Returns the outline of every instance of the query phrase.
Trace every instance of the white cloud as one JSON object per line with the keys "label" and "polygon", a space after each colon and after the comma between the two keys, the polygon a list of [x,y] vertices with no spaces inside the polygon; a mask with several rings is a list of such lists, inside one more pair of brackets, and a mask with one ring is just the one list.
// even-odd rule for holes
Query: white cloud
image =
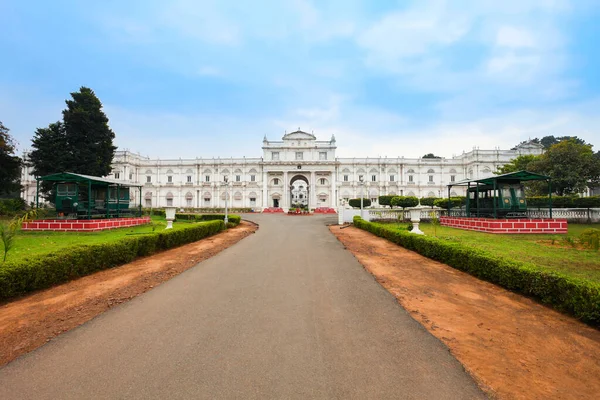
{"label": "white cloud", "polygon": [[518,28],[511,26],[503,26],[498,29],[496,39],[496,46],[516,48],[525,47],[535,47],[536,43],[533,33],[529,29]]}

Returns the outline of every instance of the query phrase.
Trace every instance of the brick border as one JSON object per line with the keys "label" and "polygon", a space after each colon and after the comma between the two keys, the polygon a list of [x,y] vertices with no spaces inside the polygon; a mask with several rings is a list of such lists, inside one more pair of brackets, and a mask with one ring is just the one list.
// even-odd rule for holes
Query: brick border
{"label": "brick border", "polygon": [[145,217],[123,218],[95,219],[85,220],[63,220],[57,219],[39,220],[23,223],[22,230],[27,231],[71,231],[75,232],[96,231],[136,226],[150,223],[150,216]]}
{"label": "brick border", "polygon": [[541,219],[527,218],[509,219],[476,218],[458,217],[440,217],[440,225],[462,229],[492,233],[513,234],[534,234],[538,233],[549,234],[558,234],[567,233],[567,228],[568,224],[566,219],[549,218]]}

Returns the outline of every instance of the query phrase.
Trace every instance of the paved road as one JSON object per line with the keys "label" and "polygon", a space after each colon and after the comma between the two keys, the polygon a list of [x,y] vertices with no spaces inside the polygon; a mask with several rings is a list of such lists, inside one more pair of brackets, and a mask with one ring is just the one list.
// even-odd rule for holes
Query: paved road
{"label": "paved road", "polygon": [[0,399],[334,399],[452,399],[485,398],[473,381],[442,344],[412,319],[327,230],[322,216],[251,215],[261,226],[256,234],[145,294],[108,312],[0,369]]}

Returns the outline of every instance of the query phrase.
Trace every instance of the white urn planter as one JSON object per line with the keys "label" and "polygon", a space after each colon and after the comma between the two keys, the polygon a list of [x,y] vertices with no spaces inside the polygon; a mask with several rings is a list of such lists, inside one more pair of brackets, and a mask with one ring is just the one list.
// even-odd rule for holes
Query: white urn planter
{"label": "white urn planter", "polygon": [[175,218],[176,208],[174,207],[166,207],[165,210],[165,216],[167,221],[167,225],[165,229],[172,229],[173,227],[173,222]]}
{"label": "white urn planter", "polygon": [[420,218],[421,208],[422,207],[419,206],[412,208],[410,210],[410,215],[411,219],[410,219],[413,225],[413,229],[409,232],[416,234],[422,235],[426,234],[419,229]]}

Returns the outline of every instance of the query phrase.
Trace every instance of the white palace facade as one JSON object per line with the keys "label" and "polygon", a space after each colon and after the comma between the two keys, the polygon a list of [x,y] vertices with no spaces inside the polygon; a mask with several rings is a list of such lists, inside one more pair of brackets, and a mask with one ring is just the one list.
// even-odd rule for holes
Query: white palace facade
{"label": "white palace facade", "polygon": [[[143,207],[224,208],[226,198],[229,207],[261,210],[272,207],[282,208],[285,212],[293,206],[304,205],[312,209],[323,207],[337,208],[352,198],[369,197],[376,207],[379,195],[398,195],[424,197],[446,197],[447,185],[452,182],[489,176],[501,166],[520,155],[542,153],[542,147],[534,143],[525,143],[512,150],[473,150],[451,158],[336,158],[336,141],[333,135],[330,140],[320,141],[312,134],[299,130],[284,135],[281,141],[263,140],[262,157],[252,158],[207,158],[164,160],[148,158],[128,151],[116,151],[111,178],[142,185],[142,203]],[[23,195],[29,203],[35,200],[35,179],[30,173],[30,166],[23,169]],[[465,195],[460,187],[455,187],[451,195]],[[138,190],[131,193],[134,204],[138,204]],[[224,177],[228,178],[228,184],[224,185]]]}

